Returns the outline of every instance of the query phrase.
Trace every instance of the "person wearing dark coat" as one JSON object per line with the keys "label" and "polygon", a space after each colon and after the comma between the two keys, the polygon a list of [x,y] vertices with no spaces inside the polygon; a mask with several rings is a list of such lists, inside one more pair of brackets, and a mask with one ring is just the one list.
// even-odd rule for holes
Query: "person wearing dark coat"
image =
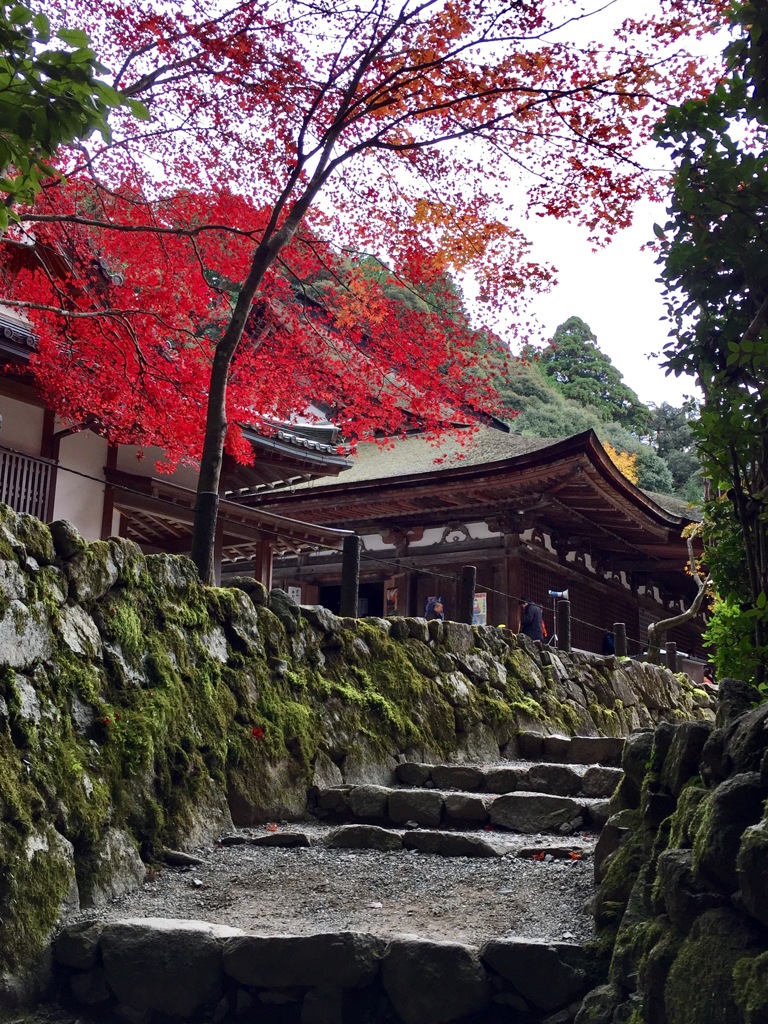
{"label": "person wearing dark coat", "polygon": [[521,621],[520,631],[533,640],[543,640],[543,611],[541,606],[533,602],[527,598],[523,598],[523,609]]}

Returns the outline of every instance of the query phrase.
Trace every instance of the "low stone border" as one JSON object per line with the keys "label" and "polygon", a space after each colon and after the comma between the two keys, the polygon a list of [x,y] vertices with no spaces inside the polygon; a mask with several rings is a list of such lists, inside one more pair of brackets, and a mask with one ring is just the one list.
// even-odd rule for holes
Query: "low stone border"
{"label": "low stone border", "polygon": [[[394,773],[396,781],[402,785],[498,795],[512,792],[529,791],[559,796],[610,797],[623,777],[622,768],[599,765],[574,765],[566,763],[538,763],[527,765],[508,765],[476,766],[464,764],[433,765],[416,762],[405,762],[396,766]],[[537,738],[535,740],[552,740],[563,741],[561,737]]]}
{"label": "low stone border", "polygon": [[275,1024],[342,1024],[351,1020],[378,1024],[447,1024],[483,1020],[484,1024],[513,1019],[520,1024],[541,1024],[575,1004],[601,979],[595,959],[577,944],[526,939],[495,939],[479,949],[457,943],[432,941],[409,936],[387,940],[364,933],[346,932],[296,936],[260,936],[195,920],[131,919],[111,923],[87,922],[65,927],[54,944],[54,956],[63,1000],[89,1012],[114,1013],[133,1024],[150,1024],[168,1017],[217,1021],[262,1020]]}
{"label": "low stone border", "polygon": [[314,791],[310,807],[318,817],[340,822],[351,821],[361,823],[397,827],[438,829],[442,827],[475,828],[490,824],[506,830],[530,834],[553,832],[566,835],[587,827],[599,832],[607,819],[609,811],[609,800],[584,797],[575,798],[524,791],[499,795],[448,793],[432,789],[392,789],[382,786],[362,785],[333,787]]}

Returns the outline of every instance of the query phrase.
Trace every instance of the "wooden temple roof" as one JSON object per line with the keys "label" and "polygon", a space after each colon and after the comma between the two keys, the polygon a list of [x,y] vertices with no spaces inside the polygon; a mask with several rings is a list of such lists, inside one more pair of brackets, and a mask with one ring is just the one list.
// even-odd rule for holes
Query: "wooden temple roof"
{"label": "wooden temple roof", "polygon": [[354,466],[333,480],[319,479],[275,492],[264,499],[266,508],[310,519],[319,524],[348,527],[359,533],[468,521],[485,521],[503,532],[518,533],[535,525],[550,531],[569,546],[599,553],[613,568],[640,571],[682,570],[688,554],[680,531],[695,518],[679,499],[646,493],[632,483],[614,466],[592,429],[563,439],[530,438],[482,427],[475,431],[457,432],[436,444],[420,434],[392,441],[386,446],[360,444]]}
{"label": "wooden temple roof", "polygon": [[[146,549],[185,554],[190,550],[196,493],[192,490],[179,486],[167,478],[153,478],[106,468],[107,481],[114,489],[114,508],[122,513],[123,534]],[[307,523],[261,509],[250,508],[223,498],[219,506],[222,558],[225,563],[244,561],[256,557],[260,544],[267,541],[276,552],[312,550],[319,548],[339,550],[348,531]]]}

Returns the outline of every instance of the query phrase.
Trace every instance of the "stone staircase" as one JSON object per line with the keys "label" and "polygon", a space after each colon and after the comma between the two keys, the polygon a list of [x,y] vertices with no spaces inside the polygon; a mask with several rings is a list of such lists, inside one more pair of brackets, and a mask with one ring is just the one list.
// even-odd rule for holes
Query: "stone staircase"
{"label": "stone staircase", "polygon": [[[531,937],[520,927],[475,944],[403,930],[401,919],[393,932],[355,924],[292,935],[282,931],[260,934],[199,920],[176,920],[127,914],[121,920],[81,922],[64,929],[54,949],[63,1000],[77,1010],[108,1012],[135,1024],[158,1024],[170,1017],[220,1024],[464,1024],[573,1024],[584,995],[604,980],[601,960],[572,936]],[[204,892],[208,878],[221,871],[230,846],[240,846],[251,859],[266,857],[265,871],[281,871],[290,862],[307,872],[318,855],[327,870],[344,873],[351,861],[366,863],[365,872],[409,872],[415,855],[426,855],[424,862],[455,866],[452,884],[462,888],[465,872],[498,869],[500,880],[516,873],[535,876],[554,899],[577,865],[549,863],[544,872],[515,860],[519,857],[548,862],[589,857],[607,815],[609,798],[623,775],[618,766],[624,741],[580,737],[572,738],[519,736],[518,760],[488,764],[427,764],[408,760],[396,766],[390,785],[354,784],[319,786],[310,792],[308,809],[322,824],[294,825],[265,833],[251,827],[223,837],[212,855],[211,876],[202,860],[195,869]],[[458,863],[430,856],[514,859]],[[497,889],[492,898],[502,900],[505,889]]]}
{"label": "stone staircase", "polygon": [[[308,809],[318,819],[340,825],[328,836],[327,845],[332,848],[393,850],[402,848],[448,856],[500,857],[524,837],[547,835],[570,837],[580,832],[599,833],[608,817],[609,799],[621,779],[620,758],[623,741],[606,738],[578,737],[570,739],[523,734],[518,740],[520,752],[542,758],[495,764],[427,764],[409,761],[397,765],[391,785],[349,784],[315,788],[310,794]],[[530,852],[523,846],[522,856]]]}

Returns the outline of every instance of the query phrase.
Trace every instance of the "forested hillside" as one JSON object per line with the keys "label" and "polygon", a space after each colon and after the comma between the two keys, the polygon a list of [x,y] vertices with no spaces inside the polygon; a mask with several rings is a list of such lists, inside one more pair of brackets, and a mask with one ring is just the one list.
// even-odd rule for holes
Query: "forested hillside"
{"label": "forested hillside", "polygon": [[513,431],[532,436],[558,437],[593,428],[623,470],[644,489],[678,496],[689,501],[701,500],[702,479],[691,426],[697,414],[694,400],[678,408],[667,404],[645,405],[623,381],[622,375],[598,346],[596,337],[584,321],[574,315],[558,327],[550,343],[542,350],[527,345],[518,358],[501,346],[489,353],[497,370],[496,385],[507,407],[520,412],[509,422]]}

